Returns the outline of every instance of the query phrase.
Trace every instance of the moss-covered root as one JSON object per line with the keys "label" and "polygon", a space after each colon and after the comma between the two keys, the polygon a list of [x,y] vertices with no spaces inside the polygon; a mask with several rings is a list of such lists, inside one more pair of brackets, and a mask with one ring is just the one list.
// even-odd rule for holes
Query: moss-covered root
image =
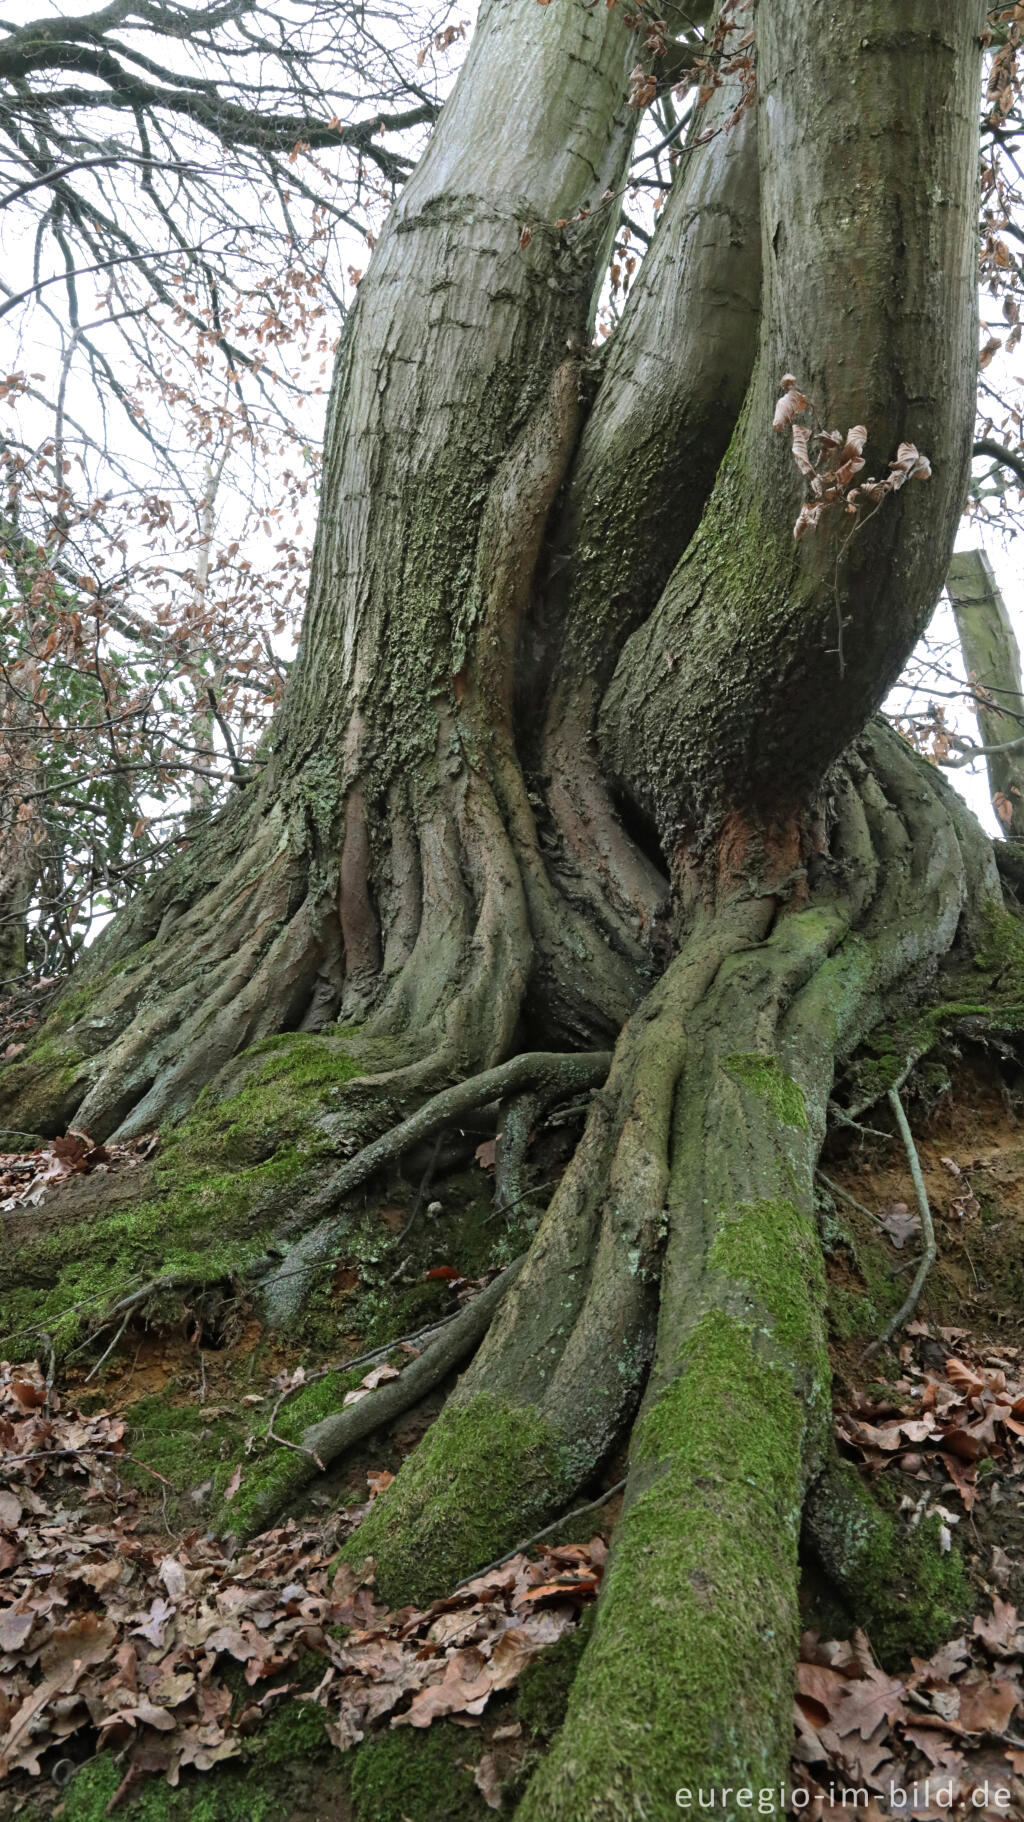
{"label": "moss-covered root", "polygon": [[379,1583],[391,1599],[434,1597],[557,1515],[626,1431],[637,1407],[653,1346],[675,1087],[686,1051],[688,1017],[700,1003],[724,956],[743,951],[763,933],[769,914],[749,896],[692,936],[619,1040],[606,1087],[592,1107],[583,1136],[518,1277],[442,1418],[371,1513],[349,1548],[375,1557]]}
{"label": "moss-covered root", "polygon": [[943,1553],[939,1519],[934,1515],[912,1532],[880,1506],[853,1466],[833,1456],[809,1491],[804,1514],[805,1539],[827,1575],[851,1610],[851,1617],[866,1630],[881,1662],[905,1661],[911,1653],[926,1657],[945,1639],[954,1634],[969,1605],[970,1595],[960,1554],[954,1547]]}
{"label": "moss-covered root", "polygon": [[798,1546],[804,1489],[826,1455],[829,1412],[824,1273],[812,1213],[813,1170],[830,1061],[827,1043],[809,1046],[811,1060],[798,1083],[787,1070],[781,1032],[804,987],[842,936],[842,922],[806,912],[781,921],[767,943],[728,958],[689,1023],[686,1069],[677,1094],[657,1348],[645,1405],[633,1438],[626,1506],[616,1534],[594,1633],[571,1697],[566,1726],[523,1800],[524,1822],[574,1822],[669,1814],[678,1790],[701,1791],[708,1813],[732,1820],[751,1806],[736,1793],[778,1787],[788,1761],[798,1621]]}
{"label": "moss-covered root", "polygon": [[539,1411],[480,1393],[465,1403],[450,1403],[341,1552],[355,1564],[372,1555],[377,1566],[377,1585],[393,1606],[412,1601],[423,1605],[489,1561],[501,1550],[530,1535],[567,1501],[577,1483],[566,1435],[550,1424]]}
{"label": "moss-covered root", "polygon": [[734,1818],[737,1790],[777,1787],[790,1748],[793,1675],[797,1641],[797,1548],[801,1503],[804,1414],[788,1370],[770,1355],[757,1328],[721,1311],[709,1312],[685,1346],[680,1373],[648,1410],[635,1435],[631,1475],[634,1495],[619,1524],[592,1641],[571,1696],[566,1726],[526,1794],[519,1822],[573,1822],[668,1814],[681,1787],[717,1793],[706,1813]]}

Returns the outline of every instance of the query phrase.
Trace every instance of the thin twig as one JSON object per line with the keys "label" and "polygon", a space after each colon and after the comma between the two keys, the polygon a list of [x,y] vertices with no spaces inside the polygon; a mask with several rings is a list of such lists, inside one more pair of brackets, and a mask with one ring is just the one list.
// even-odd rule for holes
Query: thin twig
{"label": "thin twig", "polygon": [[898,1089],[894,1087],[888,1091],[888,1098],[903,1141],[920,1214],[924,1249],[914,1280],[904,1302],[877,1339],[865,1351],[863,1358],[868,1358],[889,1341],[915,1311],[927,1276],[937,1256],[934,1227],[919,1157]]}
{"label": "thin twig", "polygon": [[14,1466],[33,1461],[45,1464],[59,1457],[72,1457],[83,1459],[94,1457],[109,1457],[121,1462],[131,1463],[154,1477],[176,1493],[178,1489],[165,1477],[134,1456],[116,1450],[99,1449],[86,1445],[80,1448],[68,1448],[34,1451],[18,1456],[5,1456],[0,1464],[4,1472]]}
{"label": "thin twig", "polygon": [[852,1117],[847,1111],[834,1101],[828,1101],[828,1114],[846,1128],[855,1131],[858,1135],[877,1138],[889,1141],[892,1135],[876,1128],[866,1127]]}
{"label": "thin twig", "polygon": [[426,1200],[434,1175],[444,1136],[443,1127],[438,1133],[423,1174],[410,1212],[404,1225],[391,1244],[397,1248],[411,1230]]}
{"label": "thin twig", "polygon": [[278,1410],[290,1391],[297,1388],[287,1387],[280,1393],[271,1413],[266,1434],[268,1440],[274,1441],[281,1446],[312,1459],[321,1473],[326,1471],[324,1464],[314,1450],[304,1447],[280,1436],[274,1429],[274,1423]]}
{"label": "thin twig", "polygon": [[468,1576],[456,1584],[453,1593],[500,1567],[553,1532],[561,1528],[577,1518],[604,1505],[615,1495],[625,1489],[627,1483],[624,1477],[597,1498],[561,1516],[548,1525],[518,1544],[504,1555]]}
{"label": "thin twig", "polygon": [[880,1226],[885,1226],[880,1217],[860,1202],[818,1169],[816,1173],[832,1194],[838,1196],[859,1212]]}
{"label": "thin twig", "polygon": [[112,1340],[86,1376],[85,1383],[89,1383],[109,1356],[116,1348],[124,1333],[130,1319],[131,1311],[125,1313],[120,1326]]}

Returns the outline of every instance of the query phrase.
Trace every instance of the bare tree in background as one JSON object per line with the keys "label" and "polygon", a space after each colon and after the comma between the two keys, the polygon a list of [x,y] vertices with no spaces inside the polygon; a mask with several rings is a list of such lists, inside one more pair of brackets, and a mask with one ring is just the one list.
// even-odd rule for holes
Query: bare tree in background
{"label": "bare tree in background", "polygon": [[6,254],[0,321],[5,350],[0,423],[0,637],[4,880],[0,898],[0,947],[6,971],[58,972],[73,960],[97,910],[118,905],[159,856],[188,838],[198,809],[209,810],[252,777],[261,738],[277,703],[308,575],[312,496],[318,474],[323,391],[337,334],[380,225],[438,114],[438,88],[463,37],[449,6],[330,4],[196,6],[117,3],[96,11],[0,21],[0,229]]}

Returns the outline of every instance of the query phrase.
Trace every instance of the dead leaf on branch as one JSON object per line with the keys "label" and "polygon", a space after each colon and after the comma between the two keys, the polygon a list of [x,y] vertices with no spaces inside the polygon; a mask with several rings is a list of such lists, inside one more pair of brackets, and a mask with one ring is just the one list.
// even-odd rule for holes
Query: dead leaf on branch
{"label": "dead leaf on branch", "polygon": [[773,431],[780,432],[791,428],[791,447],[794,461],[810,491],[793,526],[793,537],[798,542],[817,529],[827,508],[835,506],[856,520],[864,501],[875,507],[889,494],[897,492],[909,479],[927,480],[931,475],[930,461],[910,442],[900,443],[888,476],[878,481],[872,477],[855,487],[851,484],[866,464],[863,453],[869,432],[864,424],[853,425],[843,438],[838,431],[809,428],[794,421],[813,406],[793,374],[784,374],[773,417]]}

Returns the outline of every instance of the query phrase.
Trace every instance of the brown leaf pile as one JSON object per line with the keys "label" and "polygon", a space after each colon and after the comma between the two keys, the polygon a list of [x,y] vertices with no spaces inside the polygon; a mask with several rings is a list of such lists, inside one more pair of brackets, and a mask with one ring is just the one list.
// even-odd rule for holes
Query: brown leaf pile
{"label": "brown leaf pile", "polygon": [[26,1206],[38,1206],[55,1184],[74,1174],[137,1166],[150,1156],[156,1145],[156,1135],[146,1135],[125,1144],[94,1145],[87,1134],[70,1130],[65,1136],[52,1139],[32,1153],[0,1153],[0,1212]]}
{"label": "brown leaf pile", "polygon": [[[1024,1705],[1024,1625],[1011,1605],[996,1598],[991,1616],[975,1620],[973,1637],[960,1637],[942,1646],[929,1660],[912,1659],[912,1673],[904,1679],[889,1676],[876,1665],[867,1638],[857,1631],[851,1641],[821,1641],[815,1632],[803,1635],[799,1665],[793,1786],[810,1792],[810,1800],[799,1813],[817,1819],[841,1813],[876,1818],[913,1816],[919,1822],[944,1822],[952,1813],[984,1817],[1024,1815],[1024,1746],[1013,1724]],[[841,1793],[855,1788],[864,1794],[854,1812],[840,1802]]]}
{"label": "brown leaf pile", "polygon": [[332,1588],[342,1622],[353,1629],[343,1641],[327,1640],[330,1664],[313,1696],[332,1712],[327,1731],[333,1742],[343,1750],[359,1741],[379,1720],[422,1728],[447,1714],[480,1715],[492,1695],[514,1684],[525,1665],[574,1627],[580,1604],[590,1602],[598,1591],[606,1553],[605,1542],[598,1536],[585,1545],[540,1548],[537,1561],[520,1554],[422,1611],[411,1607],[391,1613],[373,1602],[371,1562],[360,1576],[343,1565]]}
{"label": "brown leaf pile", "polygon": [[[343,1566],[332,1579],[329,1567],[341,1537],[365,1514],[368,1504],[315,1527],[289,1523],[251,1541],[239,1555],[194,1532],[179,1539],[142,1534],[138,1491],[122,1484],[125,1424],[109,1411],[85,1417],[48,1390],[38,1368],[1,1365],[0,1376],[0,1781],[19,1771],[38,1776],[77,1734],[84,1750],[126,1749],[122,1794],[142,1779],[160,1773],[174,1786],[187,1766],[203,1771],[238,1754],[274,1703],[308,1677],[309,1653],[324,1659],[323,1675],[310,1697],[327,1710],[329,1737],[343,1749],[383,1722],[425,1727],[442,1714],[478,1715],[492,1694],[513,1684],[525,1663],[575,1625],[580,1606],[597,1594],[605,1544],[542,1549],[534,1562],[521,1555],[427,1609],[390,1612],[373,1599],[371,1562],[360,1575]],[[247,1696],[234,1699],[225,1674],[232,1664],[243,1664]],[[370,1500],[391,1476],[370,1474]]]}
{"label": "brown leaf pile", "polygon": [[[881,1401],[864,1397],[837,1419],[837,1435],[876,1473],[897,1461],[903,1471],[925,1481],[939,1468],[952,1483],[969,1513],[976,1500],[977,1463],[988,1457],[1008,1463],[1016,1474],[1024,1473],[1024,1378],[1021,1374],[1020,1349],[1008,1346],[982,1360],[973,1359],[967,1349],[958,1354],[948,1352],[941,1368],[917,1367],[910,1359],[910,1347],[902,1349],[904,1375],[892,1388],[894,1396]],[[913,1323],[908,1332],[928,1337],[927,1324]],[[962,1331],[939,1331],[945,1342],[962,1338]]]}

